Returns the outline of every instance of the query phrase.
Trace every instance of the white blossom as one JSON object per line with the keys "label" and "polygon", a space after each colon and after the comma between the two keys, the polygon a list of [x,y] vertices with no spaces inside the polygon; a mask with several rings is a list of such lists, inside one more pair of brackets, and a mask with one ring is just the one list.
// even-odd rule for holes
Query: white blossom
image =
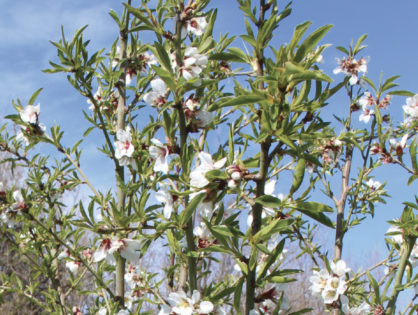
{"label": "white blossom", "polygon": [[155,161],[154,168],[153,168],[155,172],[161,171],[162,173],[167,174],[169,170],[168,158],[168,154],[169,152],[167,146],[165,146],[157,139],[154,138],[150,141],[154,144],[149,147],[149,151],[150,155]]}
{"label": "white blossom", "polygon": [[78,271],[79,267],[81,263],[73,260],[69,260],[71,261],[67,261],[65,265],[66,267],[72,274],[76,274]]}
{"label": "white blossom", "polygon": [[[392,225],[387,231],[386,233],[390,233],[392,234],[393,235],[389,235],[389,236],[393,242],[398,244],[401,245],[403,241],[403,239],[402,230],[397,226]],[[391,233],[395,233],[396,234],[394,234]]]}
{"label": "white blossom", "polygon": [[[198,49],[195,47],[189,47],[185,49],[183,64],[180,71],[185,80],[190,80],[194,78],[199,78],[203,68],[205,68],[208,62],[208,55],[203,55],[198,53]],[[200,85],[200,80],[196,81],[196,85]]]}
{"label": "white blossom", "polygon": [[117,140],[115,143],[116,150],[115,151],[115,157],[119,160],[119,164],[122,165],[128,165],[131,163],[131,159],[132,155],[133,154],[135,149],[132,143],[131,144],[132,139],[131,135],[130,128],[128,125],[124,130],[118,130],[116,136],[117,136]]}
{"label": "white blossom", "polygon": [[202,151],[198,154],[198,158],[200,162],[199,166],[192,171],[190,175],[190,185],[195,188],[202,188],[208,185],[209,181],[206,179],[205,174],[210,171],[222,168],[226,162],[226,157],[216,162],[213,161],[212,156],[208,153]]}
{"label": "white blossom", "polygon": [[332,276],[327,279],[326,285],[323,291],[322,292],[322,297],[325,304],[330,304],[337,300],[339,296],[345,292],[347,287],[346,286],[346,282],[341,277],[333,276]]}
{"label": "white blossom", "polygon": [[349,81],[350,85],[354,85],[358,83],[359,81],[359,73],[361,72],[366,73],[367,71],[367,60],[366,58],[362,58],[358,60],[357,60],[352,57],[347,57],[349,58],[344,58],[341,60],[337,58],[337,61],[339,65],[338,67],[333,70],[334,74],[343,73],[348,76],[350,76],[350,77]]}
{"label": "white blossom", "polygon": [[335,263],[332,261],[331,260],[330,266],[333,273],[341,277],[341,276],[345,276],[345,274],[350,272],[351,270],[351,269],[347,267],[345,261],[341,260],[339,260]]}
{"label": "white blossom", "polygon": [[346,295],[341,295],[340,299],[342,304],[342,310],[344,314],[351,315],[364,315],[368,314],[372,311],[372,307],[366,303],[364,302],[359,305],[359,306],[350,308],[349,304],[349,300]]}
{"label": "white blossom", "polygon": [[[187,32],[190,32],[197,36],[201,36],[204,32],[208,24],[205,17],[195,17],[187,21]],[[182,30],[182,37],[185,37],[186,35],[184,30]]]}
{"label": "white blossom", "polygon": [[365,109],[367,110],[363,110],[363,112],[359,117],[359,121],[361,121],[365,123],[367,123],[371,120],[370,119],[374,114],[374,110]]}
{"label": "white blossom", "polygon": [[366,184],[370,189],[374,191],[375,190],[376,190],[381,187],[382,184],[378,181],[374,181],[373,179],[369,179],[366,183]]}
{"label": "white blossom", "polygon": [[167,87],[165,83],[162,79],[158,78],[151,81],[151,91],[146,93],[143,98],[145,102],[146,103],[153,106],[157,106],[157,107],[166,103],[165,96],[165,92],[166,94]]}
{"label": "white blossom", "polygon": [[99,262],[105,259],[108,264],[111,265],[115,265],[116,261],[112,253],[109,252],[111,245],[112,241],[108,238],[104,238],[106,239],[103,239],[98,249],[94,252],[93,257],[93,261],[95,262]]}
{"label": "white blossom", "polygon": [[195,113],[195,118],[197,121],[197,127],[202,128],[204,128],[210,124],[213,118],[212,113],[204,110],[200,110]]}
{"label": "white blossom", "polygon": [[27,106],[24,110],[20,110],[19,114],[23,122],[31,124],[38,124],[38,119],[40,112],[40,104],[39,104],[35,106],[31,105],[27,105]]}
{"label": "white blossom", "polygon": [[214,307],[210,301],[200,301],[200,293],[196,290],[194,290],[191,299],[182,291],[176,292],[172,292],[167,299],[171,307],[171,311],[177,314],[181,315],[204,314],[208,314],[213,311]]}
{"label": "white blossom", "polygon": [[111,245],[111,246],[108,251],[111,255],[115,252],[119,252],[121,256],[132,263],[138,260],[141,253],[137,251],[141,249],[142,245],[141,241],[137,240],[128,239],[124,238],[125,239],[120,239],[112,240]]}
{"label": "white blossom", "polygon": [[164,204],[164,208],[163,212],[165,219],[169,219],[174,208],[174,203],[173,198],[166,184],[161,184],[159,189],[156,193],[156,199],[160,202]]}
{"label": "white blossom", "polygon": [[418,94],[417,94],[412,97],[407,98],[406,101],[406,105],[403,106],[404,113],[406,114],[406,117],[404,121],[404,124],[408,126],[409,125],[414,122],[418,120]]}

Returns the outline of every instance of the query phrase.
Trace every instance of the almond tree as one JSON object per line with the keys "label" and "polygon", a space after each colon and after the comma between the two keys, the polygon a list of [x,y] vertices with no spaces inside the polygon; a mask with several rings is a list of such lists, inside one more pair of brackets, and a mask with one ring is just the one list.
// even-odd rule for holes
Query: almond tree
{"label": "almond tree", "polygon": [[[377,265],[390,265],[389,273],[378,282],[369,272],[378,266],[365,267],[366,271],[353,273],[342,259],[344,235],[367,216],[374,214],[376,203],[389,200],[383,185],[372,179],[374,169],[391,163],[410,176],[407,184],[412,184],[417,175],[416,149],[417,97],[408,91],[395,90],[397,77],[381,79],[377,87],[366,75],[367,59],[359,55],[363,49],[364,35],[348,48],[338,47],[343,56],[333,78],[319,68],[323,52],[328,46],[320,43],[332,25],[309,31],[310,21],[297,25],[289,42],[277,45],[272,42],[278,27],[291,13],[291,5],[281,6],[275,1],[237,0],[245,20],[246,33],[240,36],[249,47],[249,52],[235,46],[235,38],[224,35],[215,40],[213,30],[218,11],[208,8],[210,0],[160,0],[156,6],[145,0],[135,5],[129,0],[123,4],[123,14],[109,13],[119,29],[119,35],[110,49],[91,53],[83,36],[84,26],[69,40],[62,29],[62,39],[54,43],[59,59],[50,62],[49,73],[66,73],[68,81],[91,105],[83,113],[88,125],[84,137],[96,129],[102,136],[99,151],[114,164],[115,183],[106,191],[98,190],[84,171],[87,165],[82,164],[82,139],[68,148],[61,143],[65,133],[56,125],[48,129],[43,125],[40,105],[34,105],[41,90],[36,91],[25,107],[18,99],[14,104],[18,113],[7,117],[21,128],[17,135],[10,133],[5,125],[2,129],[1,149],[11,154],[13,163],[27,169],[27,178],[22,189],[7,189],[2,193],[2,225],[17,241],[22,254],[39,257],[42,261],[28,286],[20,286],[18,277],[3,277],[4,291],[12,288],[45,307],[46,313],[151,314],[303,314],[311,309],[291,309],[285,287],[301,272],[309,273],[312,293],[320,296],[326,308],[336,314],[394,314],[399,292],[416,286],[417,277],[413,270],[417,257],[416,200],[407,202],[400,218],[394,222],[387,241],[390,251],[387,258]],[[347,115],[328,122],[321,113],[339,90],[348,93]],[[300,255],[307,255],[316,266],[313,271],[290,268],[285,264],[285,254],[290,243],[298,244]],[[391,95],[407,96],[404,122],[397,124],[382,112],[390,106]],[[314,237],[317,223],[335,231],[334,254],[327,253],[318,246]],[[68,208],[58,197],[78,186],[87,186],[91,193],[89,202],[82,200]],[[221,279],[211,276],[212,270],[220,270],[225,256],[237,263],[235,270]],[[39,143],[49,144],[58,150],[55,158],[33,153]],[[70,305],[68,297],[74,291],[88,296],[85,305]],[[139,264],[140,258],[158,252],[159,257],[148,270]],[[49,278],[48,288],[40,288],[36,279],[41,273]],[[89,291],[82,290],[87,275],[94,278],[94,287]],[[59,267],[66,265],[70,285],[65,284]],[[143,42],[143,33],[153,34],[153,42]],[[315,193],[315,187],[320,187],[329,201]],[[30,239],[19,240],[16,227]],[[361,107],[360,123],[353,118]],[[404,312],[416,309],[412,302]],[[216,132],[225,136],[216,140]]]}

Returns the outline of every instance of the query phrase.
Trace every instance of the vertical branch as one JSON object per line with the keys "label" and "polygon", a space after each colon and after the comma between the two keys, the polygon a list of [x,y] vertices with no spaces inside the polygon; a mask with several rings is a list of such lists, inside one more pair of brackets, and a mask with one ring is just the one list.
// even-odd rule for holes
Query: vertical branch
{"label": "vertical branch", "polygon": [[337,209],[336,232],[335,240],[334,259],[338,260],[341,259],[342,253],[343,241],[344,233],[345,233],[343,224],[344,220],[344,211],[347,198],[349,191],[349,179],[351,167],[352,158],[353,154],[353,147],[350,143],[346,148],[345,162],[343,170],[342,179],[342,191],[341,196],[338,202]]}
{"label": "vertical branch", "polygon": [[[268,155],[271,139],[269,137],[260,144],[260,157],[259,172],[256,179],[256,198],[264,195],[265,184],[268,168]],[[256,284],[256,272],[255,268],[251,268],[248,265],[248,273],[246,279],[246,291],[245,314],[248,315],[254,307]],[[251,235],[255,235],[260,230],[261,224],[262,204],[255,203],[252,207],[252,215],[253,217]],[[264,62],[263,49],[256,49],[256,54],[257,76],[262,77],[264,74]],[[259,20],[257,26],[259,30],[262,26],[265,18],[265,9],[266,7],[265,0],[260,0]],[[258,251],[256,247],[252,247],[250,256],[257,255]],[[259,84],[259,89],[264,90],[264,84],[261,80]],[[261,118],[259,121],[261,130]]]}
{"label": "vertical branch", "polygon": [[[187,264],[183,263],[180,268],[179,285],[180,289],[184,290],[185,286],[185,281],[188,274],[189,280],[189,288],[192,293],[197,287],[197,276],[196,259],[192,257],[187,257]],[[182,99],[181,95],[175,95],[175,105],[179,118],[180,142],[180,154],[184,154],[185,150],[187,150],[187,137],[186,118],[183,110]],[[175,29],[176,35],[176,62],[179,67],[182,65],[182,55],[181,46],[182,42],[181,35],[181,31],[183,24],[182,12],[178,11],[177,13]],[[187,247],[188,251],[194,251],[195,249],[193,230],[193,217],[187,222],[185,228]],[[183,172],[187,171],[187,166],[184,159],[181,157],[182,169]],[[187,206],[189,198],[185,197],[185,207]]]}
{"label": "vertical branch", "polygon": [[[345,157],[345,161],[342,173],[341,194],[337,204],[337,212],[336,225],[334,255],[334,260],[340,260],[342,256],[343,240],[345,232],[344,222],[345,208],[347,197],[350,189],[349,186],[349,182],[354,146],[351,144],[347,144],[346,148]],[[348,92],[350,100],[349,115],[345,127],[347,132],[351,129],[352,101],[352,87]],[[333,309],[333,315],[338,315],[340,311],[339,309]]]}
{"label": "vertical branch", "polygon": [[[340,260],[342,256],[343,239],[345,231],[344,228],[344,212],[347,198],[349,191],[349,180],[354,146],[351,144],[347,144],[346,148],[345,157],[345,161],[342,173],[341,193],[340,198],[337,203],[337,207],[336,230],[335,235],[334,260]],[[348,91],[348,95],[350,99],[349,115],[345,127],[346,131],[350,131],[351,127],[352,103],[352,88]]]}
{"label": "vertical branch", "polygon": [[402,246],[402,252],[401,257],[395,278],[395,282],[393,286],[393,290],[388,303],[386,310],[384,314],[389,315],[395,314],[396,307],[396,303],[399,293],[403,289],[400,289],[402,284],[402,280],[408,261],[410,255],[415,243],[416,239],[415,237],[408,237],[405,241]]}
{"label": "vertical branch", "polygon": [[[126,95],[126,85],[127,63],[126,64],[127,50],[128,36],[127,32],[129,27],[129,12],[125,7],[124,13],[126,14],[125,18],[126,18],[123,26],[120,30],[119,40],[120,50],[120,54],[122,73],[117,86],[119,95],[117,111],[117,125],[116,130],[123,130],[125,127],[125,117]],[[119,256],[117,260],[116,273],[116,295],[121,309],[124,305],[124,284],[125,260],[123,257]],[[123,212],[125,203],[125,194],[123,190],[124,180],[124,167],[118,164],[116,168],[117,186],[117,208],[120,215]],[[131,5],[131,0],[128,0],[128,5]]]}

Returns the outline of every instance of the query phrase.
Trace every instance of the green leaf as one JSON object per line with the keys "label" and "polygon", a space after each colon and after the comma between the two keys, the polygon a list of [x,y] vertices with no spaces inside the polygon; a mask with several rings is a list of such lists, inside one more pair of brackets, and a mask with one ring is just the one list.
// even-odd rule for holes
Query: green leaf
{"label": "green leaf", "polygon": [[184,226],[191,218],[197,207],[197,206],[204,198],[206,196],[205,193],[200,193],[202,194],[199,194],[192,199],[187,206],[180,214],[179,223],[180,221],[180,226]]}
{"label": "green leaf", "polygon": [[212,226],[211,229],[214,232],[227,237],[241,237],[245,235],[239,230],[228,225],[218,225],[216,226]]}
{"label": "green leaf", "polygon": [[245,95],[242,95],[234,97],[228,97],[222,98],[208,107],[208,111],[214,111],[218,109],[223,107],[240,105],[257,103],[265,100],[265,98],[263,95],[253,94],[249,94]]}
{"label": "green leaf", "polygon": [[254,48],[257,48],[257,44],[256,40],[252,37],[248,35],[241,35],[240,37],[247,42]]}
{"label": "green leaf", "polygon": [[417,178],[418,180],[418,175],[413,175],[409,177],[408,181],[407,185],[408,183],[408,186],[412,184]]}
{"label": "green leaf", "polygon": [[281,200],[271,195],[264,195],[257,198],[256,198],[255,202],[269,208],[279,208],[281,205]]}
{"label": "green leaf", "polygon": [[265,241],[271,238],[271,236],[277,233],[287,229],[291,224],[293,221],[293,219],[282,219],[278,218],[273,220],[266,226],[265,226],[253,236],[253,239],[254,243],[264,242]]}
{"label": "green leaf", "polygon": [[302,213],[323,224],[331,228],[334,228],[334,225],[332,221],[328,217],[323,214],[323,212],[333,212],[333,209],[327,205],[316,202],[296,202],[293,204],[289,205],[289,207],[297,210]]}
{"label": "green leaf", "polygon": [[296,167],[293,180],[289,193],[290,196],[292,196],[294,192],[296,192],[299,188],[303,181],[305,172],[305,165],[306,163],[304,159],[302,157],[298,162],[296,166]]}
{"label": "green leaf", "polygon": [[122,26],[121,25],[119,18],[117,14],[114,10],[111,9],[109,12],[109,14],[118,25],[118,26]]}
{"label": "green leaf", "polygon": [[397,91],[392,91],[388,92],[389,95],[393,95],[409,97],[413,97],[415,94],[409,91],[403,90],[395,90]]}
{"label": "green leaf", "polygon": [[273,263],[277,260],[279,256],[283,251],[283,250],[285,243],[285,239],[282,239],[273,250],[267,257],[267,258],[261,269],[257,282],[262,281],[264,276],[266,275],[268,270]]}
{"label": "green leaf", "polygon": [[43,89],[44,88],[41,88],[39,89],[33,93],[29,100],[28,104],[31,105],[33,105],[37,97]]}
{"label": "green leaf", "polygon": [[242,290],[245,278],[246,277],[241,277],[235,287],[234,296],[234,307],[238,315],[239,314],[240,314],[242,310],[241,309],[241,300]]}
{"label": "green leaf", "polygon": [[158,42],[154,42],[154,45],[155,49],[153,49],[154,52],[158,60],[163,67],[170,73],[172,73],[172,68],[170,59],[166,49],[159,43]]}
{"label": "green leaf", "polygon": [[312,23],[313,22],[307,21],[303,23],[296,26],[296,27],[291,40],[289,44],[289,50],[292,51],[294,50],[300,40],[307,29]]}
{"label": "green leaf", "polygon": [[353,50],[354,55],[355,55],[367,46],[360,46],[365,39],[367,38],[367,34],[363,34],[358,40],[355,45],[354,49]]}
{"label": "green leaf", "polygon": [[205,177],[210,181],[217,179],[226,180],[228,179],[228,176],[225,171],[223,171],[218,169],[214,169],[216,170],[212,170],[205,173]]}
{"label": "green leaf", "polygon": [[298,315],[307,313],[312,311],[314,309],[310,308],[304,308],[304,309],[296,311],[296,312],[289,313],[289,315]]}
{"label": "green leaf", "polygon": [[315,48],[318,43],[332,27],[332,25],[326,25],[321,27],[308,36],[300,46],[298,49],[294,58],[294,61],[299,62],[312,50]]}
{"label": "green leaf", "polygon": [[389,89],[395,86],[397,86],[399,85],[392,82],[394,81],[400,77],[398,74],[397,76],[393,76],[387,79],[384,83],[381,88],[381,92],[387,91]]}
{"label": "green leaf", "polygon": [[412,164],[412,165],[414,172],[418,173],[417,155],[417,140],[414,140],[417,138],[415,138],[410,145],[409,151]]}
{"label": "green leaf", "polygon": [[94,128],[95,130],[95,126],[93,126],[89,127],[83,134],[83,137],[86,137],[89,133],[90,135],[90,133]]}
{"label": "green leaf", "polygon": [[377,92],[376,86],[374,84],[368,77],[364,76],[361,78],[370,85],[375,92]]}
{"label": "green leaf", "polygon": [[342,52],[346,54],[347,55],[349,55],[349,51],[345,48],[341,46],[338,46],[335,48]]}
{"label": "green leaf", "polygon": [[230,62],[234,62],[247,63],[247,60],[242,58],[242,56],[239,56],[235,54],[231,53],[219,52],[221,53],[216,53],[212,54],[209,58],[209,60],[217,60]]}
{"label": "green leaf", "polygon": [[333,81],[330,77],[323,73],[319,71],[306,70],[306,69],[291,62],[286,62],[285,65],[285,71],[284,75],[289,75],[289,80],[294,80],[298,82],[300,81],[313,80],[319,80],[328,82],[332,82]]}
{"label": "green leaf", "polygon": [[176,89],[176,84],[170,72],[162,68],[163,67],[152,66],[152,68],[156,73],[166,84],[171,91],[175,91]]}
{"label": "green leaf", "polygon": [[372,286],[374,293],[372,298],[375,305],[376,304],[381,305],[380,293],[379,286],[378,282],[377,282],[369,272],[367,272],[367,275]]}

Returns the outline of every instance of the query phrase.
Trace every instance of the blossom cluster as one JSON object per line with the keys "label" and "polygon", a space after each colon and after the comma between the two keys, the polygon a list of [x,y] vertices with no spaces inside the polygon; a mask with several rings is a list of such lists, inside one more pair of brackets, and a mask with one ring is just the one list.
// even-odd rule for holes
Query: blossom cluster
{"label": "blossom cluster", "polygon": [[391,95],[386,95],[383,99],[379,100],[377,100],[372,96],[370,92],[365,92],[363,96],[358,101],[363,111],[361,115],[359,116],[359,120],[365,122],[363,123],[367,123],[371,120],[370,119],[374,114],[374,109],[371,109],[376,105],[381,109],[386,109],[389,105],[391,101],[392,97]]}
{"label": "blossom cluster", "polygon": [[310,288],[313,293],[322,297],[324,304],[331,304],[336,301],[337,301],[340,296],[345,293],[347,288],[346,281],[346,275],[351,269],[347,267],[345,262],[342,260],[340,260],[335,263],[331,261],[330,266],[331,270],[329,271],[325,268],[318,271],[314,271],[312,276],[309,279],[312,284],[311,288]]}
{"label": "blossom cluster", "polygon": [[201,301],[200,291],[194,290],[191,297],[188,297],[184,291],[174,292],[170,293],[168,297],[168,305],[163,305],[158,315],[172,315],[176,314],[187,315],[210,314],[214,309],[214,305],[209,301]]}
{"label": "blossom cluster", "polygon": [[205,198],[198,204],[197,210],[201,215],[201,216],[206,218],[210,217],[213,211],[214,207],[213,201],[216,197],[217,191],[213,191],[210,189],[204,189],[210,183],[205,174],[210,171],[220,169],[225,165],[227,159],[223,158],[218,161],[214,162],[210,154],[202,151],[198,154],[198,158],[201,163],[190,173],[190,185],[195,191],[189,196],[192,198],[202,193],[205,193]]}
{"label": "blossom cluster", "polygon": [[[2,222],[10,228],[14,228],[15,224],[15,220],[14,220],[18,212],[23,210],[26,209],[27,205],[26,205],[23,197],[21,192],[19,190],[15,190],[13,193],[13,198],[15,202],[14,203],[10,205],[5,207],[2,211],[0,215],[0,222]],[[6,194],[3,187],[3,183],[1,181],[0,184],[0,206],[5,200]]]}

